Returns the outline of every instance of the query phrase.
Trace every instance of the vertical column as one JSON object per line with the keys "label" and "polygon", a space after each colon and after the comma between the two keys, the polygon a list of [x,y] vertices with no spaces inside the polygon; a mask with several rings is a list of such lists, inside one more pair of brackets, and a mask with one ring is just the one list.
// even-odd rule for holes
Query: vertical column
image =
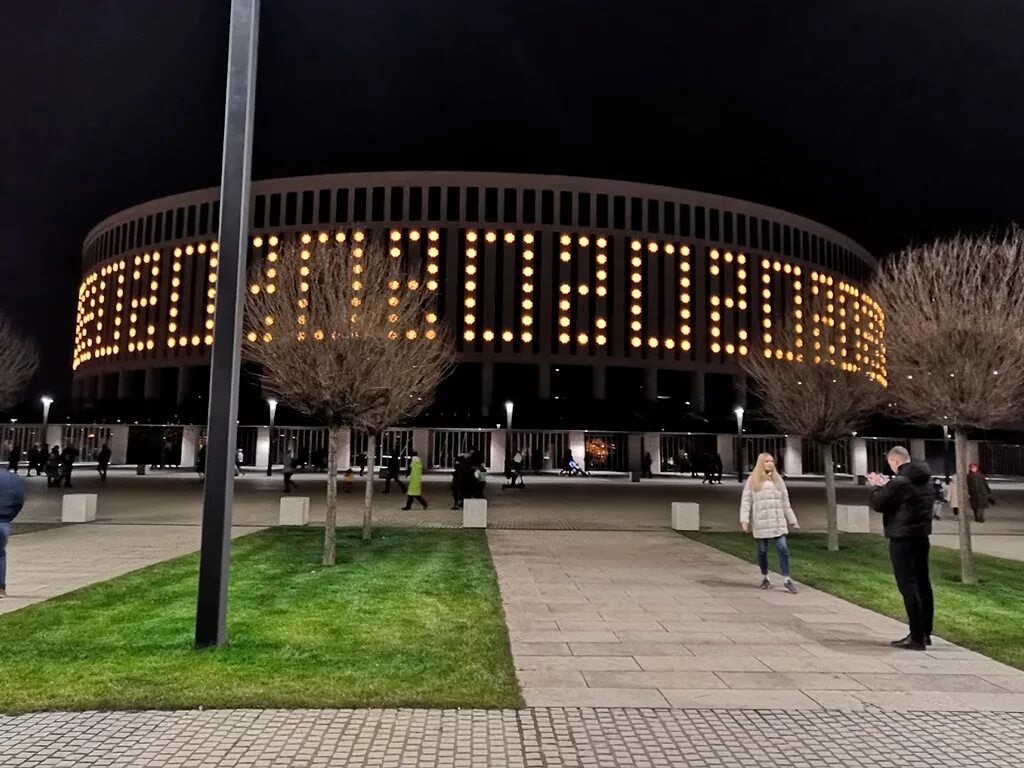
{"label": "vertical column", "polygon": [[54,425],[50,424],[47,428],[45,437],[47,445],[51,447],[55,445],[62,446],[63,444],[63,427],[60,425]]}
{"label": "vertical column", "polygon": [[[967,464],[976,463],[984,474],[986,467],[980,467],[979,448],[979,441],[975,440],[969,440],[968,443],[967,460]],[[953,445],[952,436],[951,434],[951,445]]]}
{"label": "vertical column", "polygon": [[594,365],[592,368],[593,390],[593,399],[598,400],[604,400],[606,397],[606,367],[603,365]]}
{"label": "vertical column", "polygon": [[425,468],[430,466],[431,461],[430,452],[431,437],[429,429],[413,429],[412,449],[418,452],[420,458]]}
{"label": "vertical column", "polygon": [[256,445],[254,464],[257,468],[265,468],[270,458],[270,431],[269,427],[258,427]]}
{"label": "vertical column", "polygon": [[540,363],[538,366],[538,397],[542,400],[547,400],[551,399],[551,366],[547,363]]}
{"label": "vertical column", "polygon": [[747,378],[745,373],[739,373],[734,375],[733,380],[734,405],[746,408],[747,404]]}
{"label": "vertical column", "polygon": [[115,425],[110,427],[110,442],[111,458],[110,462],[114,465],[123,464],[127,463],[127,449],[128,445],[129,429],[128,425]]}
{"label": "vertical column", "polygon": [[852,472],[855,477],[861,477],[868,475],[868,465],[867,442],[864,438],[854,438],[852,442]]}
{"label": "vertical column", "polygon": [[[569,449],[575,462],[581,466],[585,466],[585,433],[581,431],[570,431],[568,436],[569,440]],[[562,457],[558,456],[553,458],[557,465],[556,469],[562,469]]]}
{"label": "vertical column", "polygon": [[144,399],[157,399],[160,395],[159,369],[151,367],[145,369],[144,378]]}
{"label": "vertical column", "polygon": [[924,461],[926,456],[925,441],[922,439],[911,439],[909,447],[912,459],[916,461]]}
{"label": "vertical column", "polygon": [[[191,425],[183,428],[181,448],[181,466],[188,468],[195,466],[196,455],[202,430],[200,426]],[[258,467],[262,465],[257,464]]]}
{"label": "vertical column", "polygon": [[489,362],[483,362],[481,366],[481,395],[482,411],[483,415],[488,415],[493,398],[493,380],[494,372],[493,363]]}
{"label": "vertical column", "polygon": [[188,366],[180,366],[178,370],[178,374],[176,396],[176,403],[180,405],[186,401],[189,392],[191,380],[191,368]]}
{"label": "vertical column", "polygon": [[689,399],[693,408],[696,412],[701,413],[705,410],[705,374],[700,370],[690,372],[690,395]]}
{"label": "vertical column", "polygon": [[348,428],[343,428],[341,432],[339,449],[336,458],[336,465],[337,469],[344,471],[352,466],[351,445],[351,430]]}
{"label": "vertical column", "polygon": [[99,374],[96,378],[95,396],[97,400],[102,400],[106,398],[106,378],[105,374]]}
{"label": "vertical column", "polygon": [[658,368],[649,368],[644,369],[644,388],[645,398],[650,401],[656,401],[658,397]]}
{"label": "vertical column", "polygon": [[784,466],[785,474],[790,477],[803,475],[802,449],[802,439],[798,436],[787,436],[785,440],[785,447]]}
{"label": "vertical column", "polygon": [[627,448],[628,466],[634,481],[639,480],[639,476],[642,469],[642,465],[643,455],[646,448],[644,442],[644,434],[632,433],[628,435]]}
{"label": "vertical column", "polygon": [[652,459],[652,472],[660,474],[662,465],[661,452],[661,435],[658,433],[648,433],[644,435],[644,446],[645,452],[650,452]]}
{"label": "vertical column", "polygon": [[723,473],[736,473],[736,461],[735,436],[731,435],[717,435],[717,451],[722,460]]}
{"label": "vertical column", "polygon": [[507,432],[503,429],[496,429],[490,432],[490,458],[486,468],[489,472],[500,472],[504,470],[505,460]]}

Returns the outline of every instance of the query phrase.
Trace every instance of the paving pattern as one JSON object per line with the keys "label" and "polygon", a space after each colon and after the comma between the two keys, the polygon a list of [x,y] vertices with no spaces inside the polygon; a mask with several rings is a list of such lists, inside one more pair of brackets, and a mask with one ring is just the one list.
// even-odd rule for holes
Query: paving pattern
{"label": "paving pattern", "polygon": [[760,766],[890,768],[949,766],[1000,768],[1017,765],[1024,742],[1024,716],[1015,714],[729,711],[639,708],[611,709],[543,708],[519,711],[443,710],[252,710],[120,713],[47,713],[0,720],[0,764],[7,768],[217,768],[236,765],[257,768],[301,768],[343,766],[375,768],[515,768],[614,766],[733,768]]}
{"label": "paving pattern", "polygon": [[[757,567],[676,534],[651,532],[487,532],[499,580],[518,675],[526,706],[604,707],[608,706],[728,709],[946,711],[1024,711],[1024,672],[938,639],[927,654],[894,649],[887,643],[906,634],[904,624],[802,585],[798,595],[784,593],[777,575],[774,590],[760,591]],[[799,561],[792,563],[798,580]]]}

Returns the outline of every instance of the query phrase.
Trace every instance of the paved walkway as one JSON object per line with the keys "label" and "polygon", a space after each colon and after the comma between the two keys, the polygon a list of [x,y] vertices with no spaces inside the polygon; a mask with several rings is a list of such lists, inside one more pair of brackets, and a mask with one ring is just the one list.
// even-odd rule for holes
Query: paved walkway
{"label": "paved walkway", "polygon": [[[200,528],[188,525],[146,525],[89,523],[45,529],[13,536],[8,545],[8,596],[0,601],[0,615],[99,582],[160,562],[197,551],[200,543]],[[234,538],[259,528],[235,527],[232,532]]]}
{"label": "paved walkway", "polygon": [[953,766],[997,768],[1019,765],[1024,741],[1024,716],[1008,714],[732,711],[650,709],[576,709],[544,708],[522,711],[428,710],[153,712],[122,713],[43,714],[0,720],[0,764],[7,768],[51,767],[86,768],[206,768],[237,766],[256,768],[295,768],[357,766],[368,768],[533,768],[547,767],[748,768],[754,766],[886,768]]}
{"label": "paved walkway", "polygon": [[527,707],[656,707],[771,710],[1024,711],[1024,673],[938,639],[927,654],[891,649],[887,642],[906,634],[904,624],[804,586],[796,596],[782,592],[778,576],[775,590],[759,591],[757,567],[673,533],[539,532],[488,531],[503,598],[515,662]]}

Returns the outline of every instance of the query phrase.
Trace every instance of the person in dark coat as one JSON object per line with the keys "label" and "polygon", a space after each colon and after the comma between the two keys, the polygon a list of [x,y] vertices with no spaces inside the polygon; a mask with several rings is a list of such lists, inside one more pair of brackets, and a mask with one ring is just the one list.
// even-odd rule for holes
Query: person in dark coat
{"label": "person in dark coat", "polygon": [[651,453],[648,451],[643,454],[642,463],[642,472],[641,477],[647,479],[652,479],[653,477],[652,469],[653,465],[653,458]]}
{"label": "person in dark coat", "polygon": [[60,476],[63,482],[63,488],[72,488],[71,480],[74,463],[78,456],[78,450],[74,446],[69,444],[65,448],[60,455]]}
{"label": "person in dark coat", "polygon": [[968,500],[976,522],[984,523],[986,510],[993,502],[991,491],[986,479],[980,471],[978,464],[972,463],[969,467],[967,482]]}
{"label": "person in dark coat", "polygon": [[722,484],[723,470],[723,463],[721,455],[716,452],[711,455],[711,463],[713,475],[713,481],[718,484]]}
{"label": "person in dark coat", "polygon": [[464,500],[474,496],[474,472],[468,456],[458,456],[454,468],[452,482],[453,510],[462,509]]}
{"label": "person in dark coat", "polygon": [[16,444],[12,448],[9,455],[8,471],[17,475],[22,453],[20,446]]}
{"label": "person in dark coat", "polygon": [[107,472],[112,453],[108,445],[104,442],[97,457],[97,470],[103,483],[107,478]]}
{"label": "person in dark coat", "polygon": [[359,468],[359,476],[363,477],[367,466],[367,456],[365,452],[362,452],[357,455],[357,464]]}
{"label": "person in dark coat", "polygon": [[11,535],[11,530],[14,518],[19,514],[24,504],[24,486],[21,478],[9,473],[0,473],[0,598],[6,597],[7,545]]}
{"label": "person in dark coat", "polygon": [[59,447],[55,445],[51,450],[46,461],[45,467],[48,483],[48,487],[60,487],[60,478],[61,456]]}
{"label": "person in dark coat", "polygon": [[401,480],[401,458],[397,453],[393,453],[388,459],[386,467],[386,472],[387,476],[383,493],[390,493],[390,485],[394,481],[404,493],[406,491],[406,487]]}
{"label": "person in dark coat", "polygon": [[42,474],[42,466],[45,456],[42,456],[38,445],[34,443],[27,453],[28,461],[28,465],[27,476],[31,476],[33,469],[36,471],[36,475],[39,476]]}
{"label": "person in dark coat", "polygon": [[205,477],[205,468],[207,447],[204,440],[200,445],[196,453],[195,469],[201,480]]}
{"label": "person in dark coat", "polygon": [[290,450],[285,458],[283,470],[284,491],[289,494],[293,488],[297,488],[297,485],[291,479],[300,466],[300,461]]}
{"label": "person in dark coat", "polygon": [[903,598],[908,618],[909,635],[890,644],[896,648],[923,651],[930,645],[934,614],[934,600],[929,571],[929,556],[934,496],[930,470],[925,466],[911,462],[910,454],[905,447],[897,446],[888,451],[887,460],[895,475],[888,481],[875,472],[868,476],[868,481],[873,487],[870,498],[871,509],[882,514],[885,536],[889,541],[890,556],[897,585]]}

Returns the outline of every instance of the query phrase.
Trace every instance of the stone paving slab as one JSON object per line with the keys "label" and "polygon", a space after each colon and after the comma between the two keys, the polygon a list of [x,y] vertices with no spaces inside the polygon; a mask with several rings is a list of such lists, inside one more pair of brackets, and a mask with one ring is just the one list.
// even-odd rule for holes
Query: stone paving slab
{"label": "stone paving slab", "polygon": [[977,711],[990,704],[992,711],[1024,711],[1024,673],[935,637],[935,644],[924,654],[890,648],[889,641],[907,634],[904,624],[803,585],[797,595],[756,588],[761,578],[755,566],[671,532],[487,532],[512,636],[512,651],[527,706],[670,706],[683,708],[861,710],[867,707],[891,710]]}
{"label": "stone paving slab", "polygon": [[549,766],[744,768],[759,766],[870,768],[953,766],[1000,768],[1017,765],[1024,745],[1024,714],[919,712],[732,710],[645,708],[540,708],[520,711],[442,710],[246,710],[120,713],[115,712],[47,713],[0,719],[0,764],[6,768],[165,768],[217,768],[235,766],[258,768],[295,768],[357,766],[371,768],[543,768]]}

